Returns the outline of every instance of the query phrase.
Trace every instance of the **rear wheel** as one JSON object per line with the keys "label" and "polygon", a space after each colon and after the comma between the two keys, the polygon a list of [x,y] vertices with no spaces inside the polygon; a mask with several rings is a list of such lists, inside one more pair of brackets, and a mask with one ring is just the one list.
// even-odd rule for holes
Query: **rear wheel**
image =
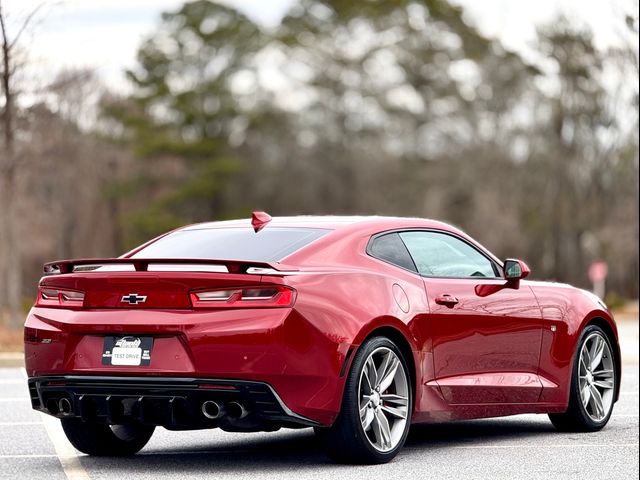
{"label": "rear wheel", "polygon": [[618,386],[617,371],[612,347],[609,339],[605,332],[598,326],[592,325],[587,327],[582,334],[573,368],[569,407],[565,413],[549,415],[550,420],[559,431],[580,431],[587,432],[600,430],[606,425],[610,418],[612,412],[616,390]]}
{"label": "rear wheel", "polygon": [[363,344],[357,352],[346,382],[342,409],[334,425],[328,428],[316,428],[315,430],[327,453],[334,460],[345,463],[385,463],[394,458],[405,442],[409,430],[412,408],[412,396],[409,372],[401,352],[392,341],[384,337],[374,337]]}
{"label": "rear wheel", "polygon": [[70,443],[78,450],[89,455],[104,456],[126,456],[135,454],[145,446],[153,434],[155,427],[137,424],[109,425],[92,422],[86,422],[78,418],[65,418],[61,420],[63,429]]}

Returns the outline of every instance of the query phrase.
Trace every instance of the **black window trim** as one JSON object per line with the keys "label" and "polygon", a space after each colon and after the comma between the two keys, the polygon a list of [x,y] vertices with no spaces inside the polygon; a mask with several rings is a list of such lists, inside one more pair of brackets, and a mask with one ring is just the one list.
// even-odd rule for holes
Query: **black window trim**
{"label": "black window trim", "polygon": [[[393,229],[379,232],[371,236],[367,244],[365,252],[370,257],[423,278],[470,280],[476,281],[481,280],[504,280],[504,267],[502,263],[493,258],[466,239],[454,232],[435,228],[409,228]],[[459,277],[445,276],[420,274],[411,253],[405,243],[405,246],[416,269],[413,271],[380,258],[372,254],[371,247],[376,238],[386,235],[395,233],[398,234],[405,232],[429,232],[448,235],[463,242],[476,251],[490,262],[493,268],[499,272],[499,276],[493,277],[477,277],[467,276]],[[401,241],[404,243],[402,236],[398,235]]]}
{"label": "black window trim", "polygon": [[368,256],[372,258],[411,273],[420,276],[419,272],[414,260],[406,245],[400,236],[398,235],[398,238],[402,243],[409,256],[409,258],[415,269],[409,269],[402,266],[381,258],[375,255],[371,251],[372,245],[375,240],[380,237],[393,234],[398,234],[400,230],[391,230],[377,233],[371,236],[369,240],[365,251]]}

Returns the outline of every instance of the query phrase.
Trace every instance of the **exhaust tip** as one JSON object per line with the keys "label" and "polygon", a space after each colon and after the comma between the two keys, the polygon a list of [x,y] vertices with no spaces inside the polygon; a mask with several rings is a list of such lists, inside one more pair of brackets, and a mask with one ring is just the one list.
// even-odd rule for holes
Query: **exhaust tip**
{"label": "exhaust tip", "polygon": [[246,409],[243,405],[237,402],[229,402],[226,406],[227,414],[232,418],[237,419],[241,419],[247,416],[249,412]]}
{"label": "exhaust tip", "polygon": [[214,401],[204,401],[201,407],[201,410],[204,416],[209,419],[213,420],[218,418],[222,416],[222,409],[218,403]]}
{"label": "exhaust tip", "polygon": [[58,405],[59,412],[63,414],[63,415],[67,415],[71,414],[72,410],[72,406],[70,401],[66,398],[63,398],[59,400]]}

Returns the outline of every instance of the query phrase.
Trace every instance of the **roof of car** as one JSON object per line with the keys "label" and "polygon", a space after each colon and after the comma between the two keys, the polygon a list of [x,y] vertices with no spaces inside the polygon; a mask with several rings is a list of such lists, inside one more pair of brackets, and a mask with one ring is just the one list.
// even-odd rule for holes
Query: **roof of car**
{"label": "roof of car", "polygon": [[[364,228],[374,228],[387,229],[407,227],[438,228],[443,228],[451,229],[452,227],[445,223],[429,219],[405,217],[375,216],[284,216],[282,217],[274,217],[270,220],[265,228],[274,227],[287,228],[285,227],[314,228],[339,229],[350,226],[360,226]],[[181,230],[186,230],[251,227],[251,218],[209,222],[190,225],[182,228]]]}

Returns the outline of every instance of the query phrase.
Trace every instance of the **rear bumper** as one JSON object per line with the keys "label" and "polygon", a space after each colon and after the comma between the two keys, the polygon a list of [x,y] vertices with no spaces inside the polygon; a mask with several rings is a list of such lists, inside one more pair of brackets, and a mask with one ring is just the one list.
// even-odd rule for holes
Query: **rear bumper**
{"label": "rear bumper", "polygon": [[[256,382],[268,385],[291,411],[299,416],[326,426],[332,424],[340,410],[344,380],[340,373],[351,345],[347,339],[320,330],[297,311],[289,308],[259,309],[239,309],[215,311],[127,310],[74,310],[34,307],[28,315],[25,325],[25,365],[28,376],[32,379],[73,376],[163,379],[187,380],[210,379],[238,382]],[[102,355],[105,336],[146,336],[154,338],[150,364],[143,366],[119,366],[103,364]]]}
{"label": "rear bumper", "polygon": [[[292,412],[268,383],[226,379],[125,377],[119,376],[87,376],[67,375],[29,378],[28,382],[32,406],[35,409],[59,418],[78,417],[86,421],[95,421],[110,424],[137,422],[148,425],[159,425],[171,429],[221,428],[232,431],[274,430],[281,427],[305,427],[318,425],[319,423]],[[219,418],[210,418],[204,414],[202,406],[205,402],[214,402],[221,407]],[[243,414],[232,415],[229,405],[242,405]],[[59,408],[62,398],[69,401],[67,410]]]}

